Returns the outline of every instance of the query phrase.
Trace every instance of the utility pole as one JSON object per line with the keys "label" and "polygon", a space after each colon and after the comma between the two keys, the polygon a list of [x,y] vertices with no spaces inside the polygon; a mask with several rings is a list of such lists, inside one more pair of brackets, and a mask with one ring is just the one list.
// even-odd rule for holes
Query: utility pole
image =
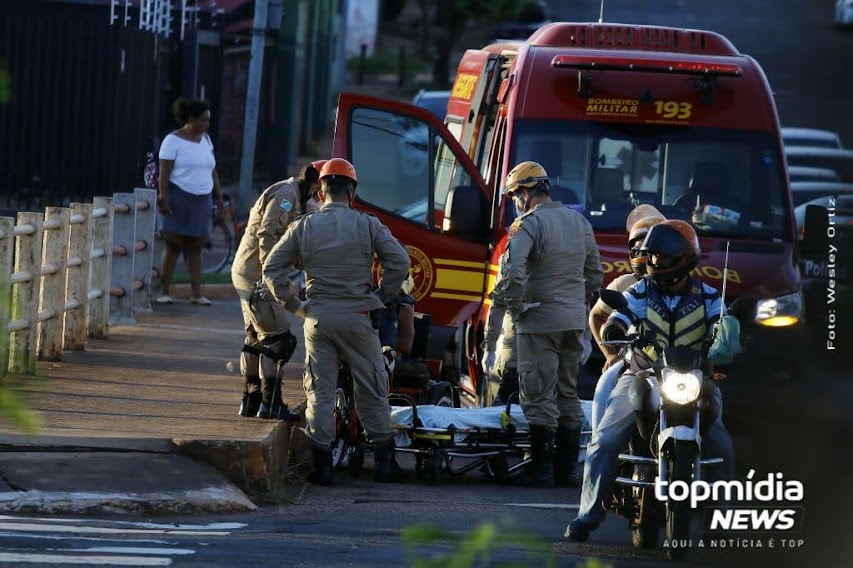
{"label": "utility pole", "polygon": [[251,205],[252,201],[251,196],[257,129],[259,100],[263,69],[263,63],[265,44],[265,34],[268,23],[268,0],[255,0],[251,50],[245,108],[242,152],[238,201],[241,210],[247,210]]}

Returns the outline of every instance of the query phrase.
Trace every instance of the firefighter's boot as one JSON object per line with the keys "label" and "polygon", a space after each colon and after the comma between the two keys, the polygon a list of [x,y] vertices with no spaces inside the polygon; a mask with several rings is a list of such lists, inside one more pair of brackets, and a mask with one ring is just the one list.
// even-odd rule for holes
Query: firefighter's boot
{"label": "firefighter's boot", "polygon": [[323,486],[328,486],[332,484],[332,450],[329,448],[323,448],[313,445],[312,448],[314,467],[313,471],[309,474],[308,479],[311,483]]}
{"label": "firefighter's boot", "polygon": [[[261,404],[262,399],[261,390],[261,381],[259,375],[259,361],[258,356],[247,348],[244,348],[240,355],[240,369],[244,385],[242,398],[238,414],[239,416],[250,417],[256,416]],[[247,344],[251,340],[247,339]]]}
{"label": "firefighter's boot", "polygon": [[524,472],[516,478],[516,483],[520,485],[544,488],[554,487],[553,461],[554,457],[555,433],[545,427],[531,425],[529,434],[531,447],[531,461]]}
{"label": "firefighter's boot", "polygon": [[395,458],[395,448],[393,438],[388,440],[374,444],[374,481],[381,483],[401,482],[408,480],[408,474],[400,467]]}
{"label": "firefighter's boot", "polygon": [[554,463],[554,484],[559,487],[579,487],[581,483],[578,473],[578,458],[580,447],[580,431],[569,427],[565,425],[559,425],[556,433]]}

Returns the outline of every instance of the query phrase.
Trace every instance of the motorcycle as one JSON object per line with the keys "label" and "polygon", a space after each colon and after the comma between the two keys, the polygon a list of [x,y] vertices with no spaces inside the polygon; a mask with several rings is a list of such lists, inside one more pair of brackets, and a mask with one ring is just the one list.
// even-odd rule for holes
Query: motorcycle
{"label": "motorcycle", "polygon": [[[428,314],[415,313],[415,336],[413,349],[407,358],[394,360],[394,364],[386,364],[389,380],[390,404],[423,404],[450,407],[459,407],[458,388],[446,381],[434,380],[424,360],[428,341],[431,319]],[[339,372],[335,398],[335,439],[332,446],[332,464],[334,469],[347,470],[351,477],[358,478],[363,468],[365,449],[369,447],[364,430],[356,411],[352,376],[348,366],[344,361]],[[383,310],[378,310],[370,315],[374,318],[374,326],[379,332],[380,338],[385,337],[380,327],[388,323],[381,317]],[[397,309],[393,303],[386,308]]]}
{"label": "motorcycle", "polygon": [[[717,410],[712,407],[709,388],[711,379],[707,361],[708,341],[698,350],[682,346],[663,348],[643,328],[642,322],[633,319],[624,339],[610,339],[605,335],[603,344],[623,346],[623,365],[614,365],[602,376],[602,380],[613,379],[607,373],[621,373],[623,369],[634,368],[636,377],[628,392],[635,409],[636,425],[627,452],[619,455],[620,467],[610,509],[629,520],[633,546],[640,548],[656,548],[662,527],[668,544],[668,556],[674,560],[683,556],[689,535],[691,511],[689,499],[675,500],[669,494],[663,502],[655,496],[656,476],[661,487],[671,487],[674,482],[682,481],[691,487],[691,481],[703,479],[703,467],[722,463],[722,457],[702,459],[702,436],[713,421]],[[614,290],[600,290],[601,299],[611,308],[629,314],[624,296]],[[643,357],[652,367],[644,369]]]}

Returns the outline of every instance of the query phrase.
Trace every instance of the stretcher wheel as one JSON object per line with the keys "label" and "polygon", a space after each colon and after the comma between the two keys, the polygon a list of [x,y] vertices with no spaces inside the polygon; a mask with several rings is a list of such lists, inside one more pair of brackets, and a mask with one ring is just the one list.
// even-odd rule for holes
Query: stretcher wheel
{"label": "stretcher wheel", "polygon": [[423,460],[421,464],[420,473],[422,480],[429,485],[436,485],[439,483],[441,475],[441,466],[439,462],[433,458],[429,457]]}
{"label": "stretcher wheel", "polygon": [[509,464],[507,459],[505,456],[499,455],[487,459],[486,464],[488,474],[500,482],[505,482],[509,480]]}

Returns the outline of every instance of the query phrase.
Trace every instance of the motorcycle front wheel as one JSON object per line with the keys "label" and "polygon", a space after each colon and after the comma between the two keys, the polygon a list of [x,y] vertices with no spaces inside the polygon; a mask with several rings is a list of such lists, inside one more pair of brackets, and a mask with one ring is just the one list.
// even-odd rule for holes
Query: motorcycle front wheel
{"label": "motorcycle front wheel", "polygon": [[[677,501],[669,498],[666,507],[666,535],[669,546],[667,552],[669,559],[679,559],[683,557],[688,544],[690,525],[690,504],[688,499]],[[693,443],[683,440],[674,440],[674,445],[669,455],[670,484],[676,481],[682,481],[690,485],[693,475],[692,471],[695,455],[695,447]]]}
{"label": "motorcycle front wheel", "polygon": [[[635,548],[650,549],[656,548],[658,544],[660,528],[658,503],[653,489],[645,488],[640,490],[639,501],[640,512],[632,531],[632,543]],[[654,482],[655,472],[652,468],[646,465],[636,465],[637,471],[637,479],[641,481]]]}

